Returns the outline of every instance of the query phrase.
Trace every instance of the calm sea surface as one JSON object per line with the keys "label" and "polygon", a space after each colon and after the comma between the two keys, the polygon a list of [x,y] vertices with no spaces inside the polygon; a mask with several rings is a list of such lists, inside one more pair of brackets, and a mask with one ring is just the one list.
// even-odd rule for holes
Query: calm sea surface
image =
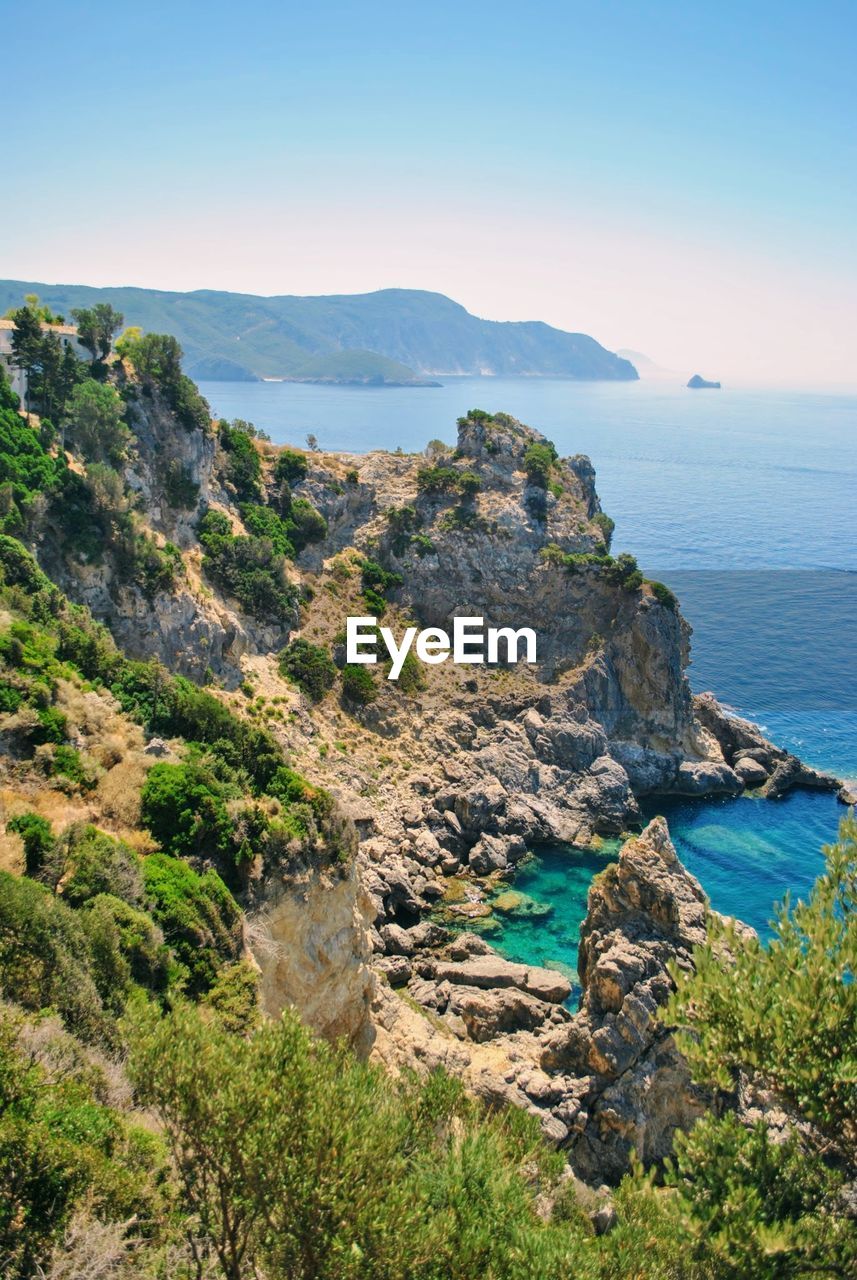
{"label": "calm sea surface", "polygon": [[[311,431],[326,450],[366,451],[379,448],[418,451],[433,437],[454,443],[456,418],[472,406],[510,413],[552,437],[561,454],[586,453],[593,459],[602,506],[615,519],[614,551],[632,550],[646,572],[672,585],[694,630],[690,676],[694,689],[713,689],[726,704],[764,725],[770,736],[817,766],[857,779],[857,396],[757,390],[692,391],[659,382],[583,384],[552,380],[448,379],[442,388],[386,389],[332,388],[272,383],[208,383],[201,387],[218,416],[248,418],[278,441],[301,444]],[[714,906],[765,931],[773,904],[787,891],[804,896],[821,866],[820,844],[833,838],[844,810],[831,796],[799,793],[775,803],[748,798],[715,802],[659,801],[648,812],[665,812],[681,856],[709,893]],[[575,966],[578,930],[590,877],[614,850],[609,845],[601,855],[547,849],[519,875],[515,885],[552,910],[546,916],[510,919],[493,938],[498,948],[523,961]]]}

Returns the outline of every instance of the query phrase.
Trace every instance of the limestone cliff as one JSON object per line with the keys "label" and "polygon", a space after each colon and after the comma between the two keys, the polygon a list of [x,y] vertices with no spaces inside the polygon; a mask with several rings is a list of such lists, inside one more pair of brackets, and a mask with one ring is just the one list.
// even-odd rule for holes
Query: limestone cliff
{"label": "limestone cliff", "polygon": [[358,1052],[366,1053],[372,1041],[370,1006],[373,991],[366,896],[357,875],[356,863],[352,862],[346,868],[320,871],[308,867],[301,875],[279,880],[269,879],[260,890],[246,917],[245,936],[261,973],[260,997],[265,1012],[276,1018],[288,1005],[298,1009],[307,1025],[330,1040],[346,1039]]}

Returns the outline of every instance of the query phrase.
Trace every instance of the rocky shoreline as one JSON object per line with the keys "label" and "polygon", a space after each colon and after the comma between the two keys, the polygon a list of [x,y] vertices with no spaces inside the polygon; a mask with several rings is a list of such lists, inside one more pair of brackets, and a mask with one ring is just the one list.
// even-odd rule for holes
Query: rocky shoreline
{"label": "rocky shoreline", "polygon": [[[205,509],[222,510],[239,533],[243,525],[213,440],[178,430],[156,396],[131,406],[138,451],[127,473],[153,532],[181,549],[185,577],[153,603],[102,565],[72,565],[46,542],[40,556],[62,587],[104,619],[133,656],[156,657],[193,679],[217,679],[221,697],[244,714],[277,708],[269,723],[297,772],[334,794],[353,829],[353,856],[341,867],[247,867],[246,944],[260,973],[263,1004],[272,1015],[293,1004],[316,1032],[348,1042],[394,1071],[445,1066],[492,1104],[510,1103],[532,1112],[586,1182],[616,1181],[634,1150],[647,1163],[668,1153],[675,1128],[687,1126],[710,1103],[690,1083],[686,1067],[658,1013],[671,988],[667,964],[688,964],[692,948],[704,939],[709,909],[699,885],[679,863],[662,819],[635,836],[642,796],[763,794],[772,802],[795,786],[851,793],[766,740],[755,726],[727,714],[710,693],[693,698],[686,676],[691,630],[669,589],[645,580],[631,559],[609,555],[612,524],[601,510],[588,457],[557,458],[544,437],[505,415],[474,412],[460,420],[456,450],[434,443],[423,455],[307,453],[291,488],[325,517],[324,540],[307,546],[287,570],[295,593],[294,620],[277,628],[260,626],[206,584],[196,529]],[[540,638],[538,667],[429,668],[407,691],[380,676],[363,706],[330,696],[314,702],[281,675],[277,653],[295,633],[339,660],[344,617],[367,612],[366,563],[383,569],[385,623],[445,627],[456,616],[482,616],[492,625],[532,626]],[[592,882],[580,953],[581,1008],[569,1010],[572,983],[563,973],[507,962],[474,927],[532,846],[547,841],[586,849],[600,835],[626,838],[619,859]],[[161,498],[166,467],[185,475],[196,496],[187,510],[176,510]],[[275,449],[261,445],[265,499],[276,503]]]}
{"label": "rocky shoreline", "polygon": [[466,933],[453,937],[433,923],[385,928],[385,953],[373,961],[378,978],[373,1005],[374,1055],[392,1069],[448,1067],[490,1104],[519,1106],[537,1117],[547,1138],[566,1151],[572,1171],[586,1183],[617,1182],[627,1170],[632,1152],[647,1164],[668,1155],[676,1128],[688,1128],[712,1102],[690,1079],[688,1069],[658,1011],[673,990],[668,964],[690,965],[692,949],[704,942],[710,909],[702,889],[678,860],[663,819],[656,819],[623,846],[618,860],[593,880],[581,940],[579,972],[583,995],[577,1013],[564,1007],[572,986],[560,973],[505,961],[479,936]]}

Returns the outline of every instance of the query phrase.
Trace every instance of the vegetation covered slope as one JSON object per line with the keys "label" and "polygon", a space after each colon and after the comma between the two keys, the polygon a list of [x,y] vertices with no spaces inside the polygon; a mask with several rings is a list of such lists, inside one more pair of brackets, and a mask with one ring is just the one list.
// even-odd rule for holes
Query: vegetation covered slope
{"label": "vegetation covered slope", "polygon": [[629,380],[637,377],[633,364],[611,353],[586,334],[565,332],[539,322],[493,322],[479,319],[445,296],[416,290],[392,289],[368,294],[321,297],[267,297],[202,290],[187,294],[128,288],[99,288],[0,281],[0,312],[15,304],[24,292],[37,292],[51,308],[68,316],[72,309],[107,302],[125,314],[126,320],[149,331],[175,333],[187,353],[190,372],[197,378],[289,377],[346,381],[376,379],[394,383],[442,374],[567,377],[581,379]]}

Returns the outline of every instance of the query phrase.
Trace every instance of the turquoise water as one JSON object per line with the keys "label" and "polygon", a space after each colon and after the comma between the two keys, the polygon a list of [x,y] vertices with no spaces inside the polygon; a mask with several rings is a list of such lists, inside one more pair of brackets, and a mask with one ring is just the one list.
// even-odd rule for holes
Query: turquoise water
{"label": "turquoise water", "polygon": [[[661,813],[667,818],[677,850],[686,867],[699,879],[717,910],[744,920],[767,938],[773,907],[789,888],[793,897],[806,897],[824,862],[820,847],[831,839],[844,809],[833,796],[796,791],[776,803],[748,797],[695,801],[661,797],[643,804],[646,819]],[[618,854],[617,843],[605,843],[602,852],[577,851],[559,846],[544,847],[519,870],[513,885],[549,915],[497,916],[501,927],[486,935],[497,949],[517,962],[557,967],[573,979],[576,974],[579,927],[585,915],[590,879]]]}
{"label": "turquoise water", "polygon": [[[562,454],[589,453],[595,465],[602,506],[616,521],[614,551],[631,550],[648,573],[671,584],[694,631],[689,676],[695,690],[712,689],[728,706],[760,723],[771,737],[818,767],[857,779],[857,396],[742,388],[702,394],[664,383],[583,384],[549,380],[450,379],[439,389],[324,388],[289,384],[204,383],[203,390],[218,414],[250,418],[279,442],[302,443],[307,432],[315,433],[323,448],[362,451],[378,448],[419,450],[432,438],[454,441],[456,418],[471,406],[505,410],[549,434]],[[702,883],[717,910],[738,915],[764,933],[774,905],[788,891],[805,895],[822,864],[819,845],[833,839],[844,809],[828,794],[798,793],[772,804],[751,798],[703,802],[656,800],[646,810],[665,813],[681,857]],[[552,910],[547,915],[507,920],[491,940],[514,959],[575,969],[579,924],[585,912],[588,884],[605,857],[549,848],[519,873],[515,886]]]}

